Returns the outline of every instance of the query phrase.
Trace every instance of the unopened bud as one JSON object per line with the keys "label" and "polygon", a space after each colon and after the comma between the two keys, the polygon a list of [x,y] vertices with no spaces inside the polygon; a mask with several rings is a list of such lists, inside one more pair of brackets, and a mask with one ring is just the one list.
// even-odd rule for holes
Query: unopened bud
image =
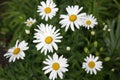
{"label": "unopened bud", "polygon": [[94,47],[97,47],[98,43],[97,41],[94,41],[93,45],[94,43]]}
{"label": "unopened bud", "polygon": [[108,61],[110,61],[110,57],[106,57],[104,60],[107,62]]}
{"label": "unopened bud", "polygon": [[91,31],[91,35],[94,36],[95,35],[95,31]]}
{"label": "unopened bud", "polygon": [[66,48],[67,51],[70,51],[71,49],[68,45]]}
{"label": "unopened bud", "polygon": [[26,35],[27,34],[30,34],[30,30],[25,30]]}
{"label": "unopened bud", "polygon": [[84,50],[85,53],[88,53],[89,51],[87,47],[85,47]]}

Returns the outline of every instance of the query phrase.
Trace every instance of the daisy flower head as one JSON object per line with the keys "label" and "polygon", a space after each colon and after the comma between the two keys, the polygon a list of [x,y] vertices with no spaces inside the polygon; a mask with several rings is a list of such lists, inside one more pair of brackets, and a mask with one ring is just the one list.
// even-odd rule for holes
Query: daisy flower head
{"label": "daisy flower head", "polygon": [[57,29],[56,31],[56,27],[55,27],[52,25],[47,25],[49,24],[44,25],[42,22],[39,26],[38,24],[38,29],[35,29],[36,33],[34,35],[35,40],[33,40],[33,43],[38,43],[36,46],[37,50],[40,50],[41,48],[41,53],[45,52],[44,53],[46,56],[47,52],[53,52],[53,49],[58,50],[58,47],[56,43],[62,42],[61,41],[62,36],[60,36],[59,30],[61,29]]}
{"label": "daisy flower head", "polygon": [[97,74],[97,70],[100,71],[102,67],[102,61],[97,61],[98,59],[98,57],[94,57],[94,56],[90,54],[88,58],[88,55],[84,60],[87,62],[83,62],[82,66],[83,70],[84,68],[86,72],[89,73],[90,71],[90,74],[94,74],[92,73]]}
{"label": "daisy flower head", "polygon": [[54,0],[46,0],[46,2],[43,1],[39,4],[42,4],[38,6],[38,8],[37,12],[39,12],[39,14],[42,18],[43,20],[45,17],[45,21],[48,21],[48,18],[51,19],[55,16],[57,11],[58,11],[58,8],[56,8],[56,4],[52,1]]}
{"label": "daisy flower head", "polygon": [[30,17],[31,18],[27,19],[26,23],[25,21],[26,26],[31,27],[36,21],[37,20]]}
{"label": "daisy flower head", "polygon": [[86,14],[87,13],[80,13],[83,8],[83,7],[78,8],[80,7],[77,5],[74,6],[68,6],[66,9],[66,10],[68,14],[66,15],[62,15],[64,14],[60,15],[61,20],[62,19],[59,23],[63,26],[61,26],[62,28],[65,27],[65,31],[67,31],[69,27],[70,27],[73,32],[75,29],[74,27],[78,28],[77,29],[81,28],[79,27],[83,25],[83,19]]}
{"label": "daisy flower head", "polygon": [[57,79],[57,75],[61,78],[59,79],[63,79],[63,73],[64,73],[69,70],[66,68],[70,65],[67,64],[67,59],[62,57],[64,56],[63,55],[59,57],[58,56],[55,52],[53,56],[54,57],[50,57],[48,54],[48,59],[47,59],[44,61],[42,62],[46,65],[42,70],[46,71],[44,72],[45,74],[50,73],[49,78],[51,80],[55,80],[56,77]]}
{"label": "daisy flower head", "polygon": [[94,28],[94,26],[98,24],[98,23],[95,17],[91,14],[92,15],[86,15],[86,17],[84,19],[84,27],[88,29],[93,28]]}
{"label": "daisy flower head", "polygon": [[13,62],[11,61],[15,62],[16,59],[21,59],[19,58],[24,59],[25,55],[24,51],[30,48],[28,46],[27,47],[28,43],[24,41],[24,40],[19,43],[18,44],[19,41],[17,39],[15,46],[9,49],[7,53],[6,53],[3,55],[7,58],[9,58],[9,62]]}

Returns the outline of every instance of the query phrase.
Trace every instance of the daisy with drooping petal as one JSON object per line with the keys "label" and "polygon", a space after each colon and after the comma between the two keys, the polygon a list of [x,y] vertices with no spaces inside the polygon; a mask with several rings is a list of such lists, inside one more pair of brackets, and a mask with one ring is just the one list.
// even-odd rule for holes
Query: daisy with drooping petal
{"label": "daisy with drooping petal", "polygon": [[82,66],[83,70],[84,68],[86,72],[89,73],[90,71],[90,74],[94,74],[92,73],[97,74],[97,70],[100,71],[102,67],[102,61],[97,61],[98,59],[98,57],[94,57],[94,56],[90,54],[88,58],[87,56],[84,60],[87,62],[83,62]]}
{"label": "daisy with drooping petal", "polygon": [[47,59],[44,61],[43,62],[46,66],[41,70],[45,70],[44,74],[45,72],[45,74],[50,73],[49,78],[51,80],[55,80],[56,77],[57,79],[57,75],[61,78],[59,79],[63,79],[63,73],[64,73],[69,70],[66,68],[70,65],[67,64],[67,59],[62,57],[64,56],[63,55],[59,57],[58,56],[56,53],[52,56],[54,57],[50,57],[48,54],[48,59]]}
{"label": "daisy with drooping petal", "polygon": [[95,17],[91,14],[92,15],[86,15],[86,17],[84,19],[84,24],[85,28],[89,29],[90,28],[94,28],[94,26],[98,24],[98,23]]}
{"label": "daisy with drooping petal", "polygon": [[86,14],[87,13],[80,13],[80,12],[83,8],[84,7],[78,8],[80,7],[76,5],[74,6],[68,6],[66,9],[66,10],[68,14],[66,15],[60,15],[61,20],[62,19],[59,23],[63,26],[61,26],[62,28],[65,27],[65,31],[67,31],[69,27],[70,27],[73,32],[75,29],[74,27],[78,28],[77,29],[81,28],[79,27],[83,25],[83,19]]}
{"label": "daisy with drooping petal", "polygon": [[48,21],[48,18],[52,19],[56,14],[56,13],[58,10],[58,8],[56,8],[56,4],[52,1],[54,0],[46,0],[46,4],[43,0],[40,4],[42,5],[38,6],[38,8],[37,12],[39,12],[39,15],[43,17],[41,18],[44,19],[45,17],[45,21]]}
{"label": "daisy with drooping petal", "polygon": [[31,27],[36,21],[36,19],[32,19],[30,16],[29,20],[28,18],[26,22],[25,21],[26,26]]}
{"label": "daisy with drooping petal", "polygon": [[58,50],[58,47],[56,43],[62,42],[61,41],[62,36],[60,36],[59,30],[61,29],[57,29],[56,31],[56,27],[53,27],[53,25],[47,25],[49,24],[44,25],[42,22],[39,26],[38,24],[38,29],[35,29],[36,33],[34,34],[34,38],[35,38],[37,39],[32,42],[37,43],[38,43],[36,46],[37,50],[40,50],[41,48],[41,53],[45,52],[43,53],[46,55],[48,50],[48,52],[53,52],[53,49]]}
{"label": "daisy with drooping petal", "polygon": [[7,58],[9,58],[9,62],[13,62],[11,61],[15,62],[16,59],[21,59],[19,58],[24,59],[25,55],[24,51],[30,48],[27,46],[29,44],[24,41],[25,40],[22,41],[18,44],[19,41],[17,39],[15,46],[14,47],[9,49],[7,53],[6,53],[3,55]]}

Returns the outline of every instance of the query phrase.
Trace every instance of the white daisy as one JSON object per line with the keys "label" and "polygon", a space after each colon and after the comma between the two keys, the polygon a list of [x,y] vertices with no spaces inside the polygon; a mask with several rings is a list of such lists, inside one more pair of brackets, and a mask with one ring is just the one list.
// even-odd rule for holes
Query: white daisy
{"label": "white daisy", "polygon": [[18,44],[19,41],[17,39],[15,46],[9,49],[7,53],[6,53],[3,55],[7,58],[9,58],[9,62],[13,62],[11,61],[15,62],[16,59],[21,59],[19,58],[24,59],[25,55],[24,51],[28,49],[30,47],[26,46],[29,44],[24,41],[25,40],[22,41]]}
{"label": "white daisy", "polygon": [[88,74],[90,71],[90,74],[94,74],[92,73],[97,74],[96,70],[97,72],[97,70],[100,71],[102,67],[102,61],[97,61],[98,59],[98,57],[94,57],[94,56],[90,54],[88,58],[87,56],[84,60],[87,62],[83,62],[82,68],[85,69],[85,70]]}
{"label": "white daisy", "polygon": [[43,0],[40,4],[42,5],[38,6],[38,8],[37,12],[39,12],[39,15],[43,17],[41,18],[44,19],[44,17],[47,22],[49,17],[51,20],[56,14],[56,13],[58,10],[58,8],[56,8],[56,4],[52,1],[54,0],[46,0],[46,4]]}
{"label": "white daisy", "polygon": [[95,17],[91,14],[92,15],[86,15],[86,17],[84,19],[84,24],[85,28],[90,29],[88,28],[93,28],[94,26],[98,24],[98,23]]}
{"label": "white daisy", "polygon": [[53,25],[47,25],[49,24],[44,25],[42,22],[39,26],[38,24],[38,29],[35,29],[36,33],[34,34],[34,38],[35,38],[37,39],[32,42],[37,43],[38,43],[36,46],[37,50],[40,50],[41,48],[41,53],[43,53],[44,52],[46,56],[47,52],[47,51],[52,52],[53,52],[53,48],[56,50],[58,50],[58,47],[56,43],[61,42],[62,35],[61,37],[60,34],[61,33],[58,33],[60,29],[57,29],[56,31],[56,27],[53,27]]}
{"label": "white daisy", "polygon": [[56,77],[57,79],[57,75],[61,78],[59,79],[63,79],[63,73],[64,73],[69,70],[66,68],[70,65],[67,64],[67,59],[62,57],[64,56],[63,55],[59,57],[58,56],[56,53],[52,56],[54,57],[50,57],[48,54],[48,59],[47,59],[44,61],[43,62],[46,66],[41,70],[45,70],[44,74],[45,72],[45,74],[50,73],[49,78],[51,80],[55,80]]}
{"label": "white daisy", "polygon": [[32,19],[30,16],[29,20],[28,18],[26,22],[25,21],[26,26],[31,27],[36,21],[36,19]]}
{"label": "white daisy", "polygon": [[[75,5],[75,6],[69,6],[66,8],[66,10],[68,14],[67,15],[60,15],[60,17],[62,20],[59,22],[62,26],[61,26],[62,28],[65,27],[65,31],[67,31],[68,29],[70,27],[72,31],[74,31],[74,27],[75,27],[79,29],[81,25],[83,25],[83,19],[86,14],[86,13],[80,13],[81,10],[83,9],[83,7],[79,8],[79,6]],[[80,13],[80,14],[79,14]]]}

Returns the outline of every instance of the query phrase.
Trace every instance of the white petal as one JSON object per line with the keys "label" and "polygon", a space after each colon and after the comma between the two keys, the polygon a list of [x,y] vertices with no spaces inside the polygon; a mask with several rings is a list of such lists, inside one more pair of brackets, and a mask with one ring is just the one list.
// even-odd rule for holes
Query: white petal
{"label": "white petal", "polygon": [[43,70],[45,70],[50,68],[50,66],[47,66],[42,69]]}
{"label": "white petal", "polygon": [[50,68],[46,70],[45,73],[46,74],[52,71],[52,68]]}
{"label": "white petal", "polygon": [[58,55],[55,53],[53,56],[53,60],[56,61],[58,60]]}
{"label": "white petal", "polygon": [[58,47],[56,43],[53,43],[53,46],[55,50],[58,50]]}
{"label": "white petal", "polygon": [[54,73],[56,72],[52,71],[49,76],[49,79],[51,80],[55,78],[54,75]]}
{"label": "white petal", "polygon": [[70,26],[72,30],[73,32],[74,30],[74,26],[73,21]]}
{"label": "white petal", "polygon": [[60,78],[61,79],[63,79],[63,75],[61,71],[60,72],[59,70],[58,75]]}

